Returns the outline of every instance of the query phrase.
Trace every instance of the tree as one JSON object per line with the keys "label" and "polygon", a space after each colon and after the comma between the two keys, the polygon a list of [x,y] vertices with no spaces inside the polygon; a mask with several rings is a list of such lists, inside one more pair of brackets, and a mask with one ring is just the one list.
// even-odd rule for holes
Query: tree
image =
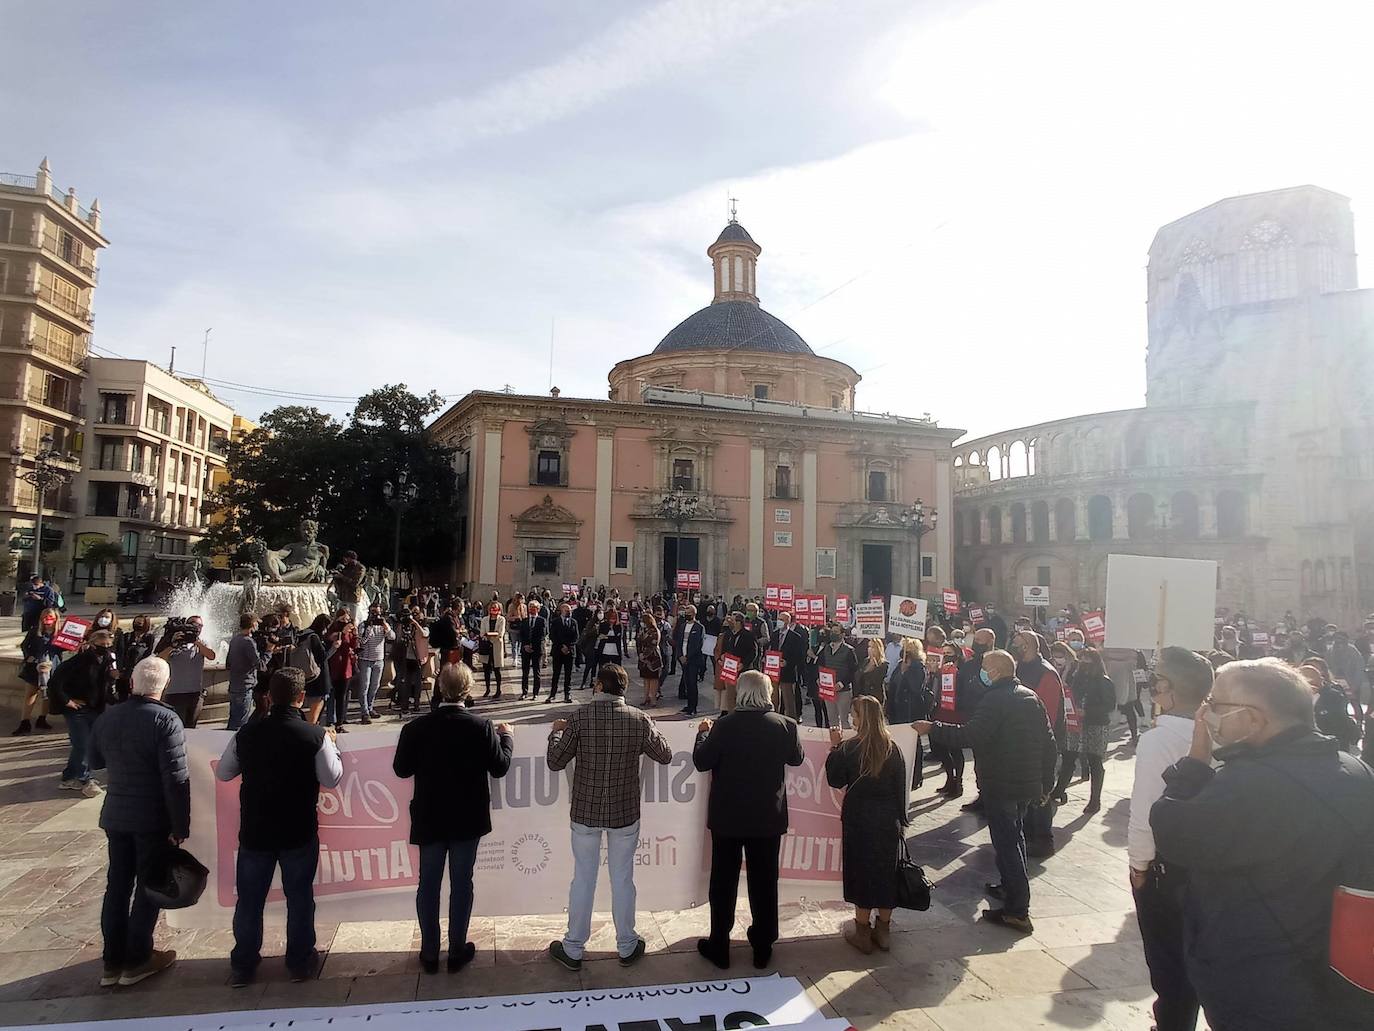
{"label": "tree", "polygon": [[390,566],[395,514],[385,503],[382,487],[404,468],[418,489],[417,503],[406,512],[402,540],[402,566],[408,569],[439,569],[453,558],[458,520],[452,451],[433,442],[423,424],[444,405],[443,399],[433,392],[420,397],[403,385],[388,385],[364,395],[344,422],[310,407],[286,406],[266,413],[255,431],[230,444],[227,462],[228,479],[212,498],[210,509],[223,517],[206,535],[212,547],[235,558],[244,539],[257,536],[275,545],[298,539],[298,523],[307,516],[320,523],[319,539],[330,547],[332,559],[351,549],[369,566]]}
{"label": "tree", "polygon": [[90,540],[86,543],[79,560],[86,566],[88,582],[93,584],[97,579],[97,570],[99,570],[101,584],[104,580],[104,567],[109,564],[116,564],[122,561],[124,557],[123,547],[119,542],[108,540]]}

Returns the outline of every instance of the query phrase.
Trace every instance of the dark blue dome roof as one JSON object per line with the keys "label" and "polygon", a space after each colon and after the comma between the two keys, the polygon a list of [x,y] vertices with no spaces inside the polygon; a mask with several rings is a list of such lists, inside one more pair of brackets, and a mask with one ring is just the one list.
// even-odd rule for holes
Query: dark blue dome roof
{"label": "dark blue dome roof", "polygon": [[714,244],[737,242],[750,244],[756,247],[758,246],[741,224],[732,220],[727,224],[718,237]]}
{"label": "dark blue dome roof", "polygon": [[655,354],[702,350],[737,350],[793,354],[814,355],[813,351],[800,335],[776,317],[747,301],[721,301],[702,309],[687,318],[666,335],[654,350]]}

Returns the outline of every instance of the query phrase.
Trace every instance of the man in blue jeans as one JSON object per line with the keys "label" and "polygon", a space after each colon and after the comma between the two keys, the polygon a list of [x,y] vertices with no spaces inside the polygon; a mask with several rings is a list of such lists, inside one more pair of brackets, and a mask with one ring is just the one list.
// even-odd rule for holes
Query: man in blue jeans
{"label": "man in blue jeans", "polygon": [[276,670],[269,684],[271,709],[266,717],[243,726],[228,743],[215,773],[219,780],[228,782],[242,775],[240,794],[240,827],[236,879],[237,898],[233,922],[235,944],[231,954],[231,987],[249,985],[261,960],[264,909],[275,870],[279,865],[287,912],[286,965],[293,981],[306,981],[318,972],[318,955],[315,948],[313,885],[319,857],[317,807],[320,786],[333,787],[341,781],[344,772],[332,731],[306,722],[302,709],[305,699],[305,672],[292,666]]}
{"label": "man in blue jeans", "polygon": [[979,677],[987,691],[965,726],[918,721],[912,725],[918,734],[928,734],[933,745],[948,749],[974,748],[975,770],[1001,881],[987,886],[989,897],[1002,900],[1003,906],[982,911],[982,919],[1028,935],[1034,929],[1029,915],[1030,891],[1026,862],[1025,822],[1030,805],[1043,802],[1054,787],[1058,750],[1044,704],[1036,694],[1016,679],[1016,662],[1008,652],[994,649],[983,656]]}
{"label": "man in blue jeans", "polygon": [[643,755],[664,766],[672,760],[671,749],[648,715],[624,701],[628,678],[622,666],[608,663],[599,667],[595,696],[566,719],[554,720],[545,754],[550,770],[560,771],[575,759],[571,799],[571,822],[574,877],[570,888],[568,928],[565,938],[548,946],[551,957],[569,970],[580,971],[585,943],[589,936],[603,836],[607,844],[607,864],[612,896],[612,909],[620,964],[628,967],[644,955],[645,944],[635,931],[636,892],[633,878],[639,831],[641,790],[639,758]]}

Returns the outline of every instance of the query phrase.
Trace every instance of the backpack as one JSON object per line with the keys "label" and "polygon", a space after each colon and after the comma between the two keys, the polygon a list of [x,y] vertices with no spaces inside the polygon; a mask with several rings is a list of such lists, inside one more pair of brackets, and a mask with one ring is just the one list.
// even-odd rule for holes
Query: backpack
{"label": "backpack", "polygon": [[287,649],[285,666],[302,669],[307,684],[319,677],[321,670],[310,646],[314,635],[306,634],[298,638],[296,642]]}

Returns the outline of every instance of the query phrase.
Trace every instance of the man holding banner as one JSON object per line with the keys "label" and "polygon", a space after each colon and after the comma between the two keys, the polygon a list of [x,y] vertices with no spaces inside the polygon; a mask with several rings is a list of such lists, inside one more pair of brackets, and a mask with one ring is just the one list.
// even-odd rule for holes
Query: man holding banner
{"label": "man holding banner", "polygon": [[[801,699],[798,687],[801,667],[805,663],[809,646],[808,635],[802,628],[794,624],[792,614],[787,611],[780,611],[778,619],[778,628],[771,636],[769,652],[777,655],[777,673],[774,686],[775,708],[792,719],[800,719]],[[769,672],[765,655],[765,673]]]}

